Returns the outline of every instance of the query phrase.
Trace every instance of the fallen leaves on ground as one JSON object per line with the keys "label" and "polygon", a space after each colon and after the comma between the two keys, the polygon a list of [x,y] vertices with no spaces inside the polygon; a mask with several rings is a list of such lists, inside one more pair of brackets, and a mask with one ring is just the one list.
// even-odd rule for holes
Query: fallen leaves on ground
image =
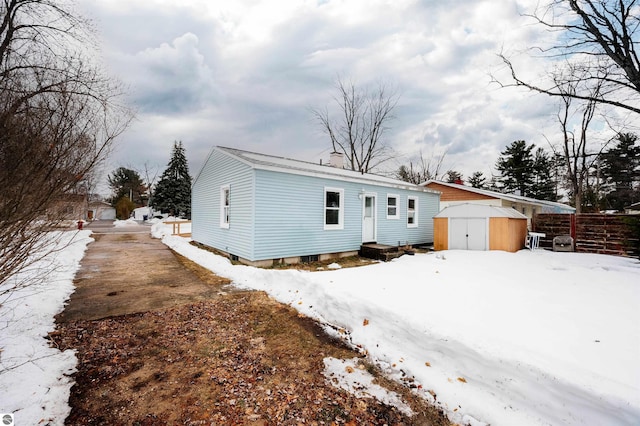
{"label": "fallen leaves on ground", "polygon": [[373,399],[361,399],[333,387],[322,374],[324,357],[353,358],[354,352],[332,340],[312,320],[300,316],[292,308],[279,304],[260,292],[247,292],[198,303],[158,311],[62,324],[51,337],[60,349],[76,349],[79,364],[70,398],[72,410],[66,424],[112,425],[117,424],[160,425],[172,424],[189,425],[330,425],[334,424],[443,425],[449,424],[443,414],[399,384],[385,383],[401,393],[416,414],[411,418]]}

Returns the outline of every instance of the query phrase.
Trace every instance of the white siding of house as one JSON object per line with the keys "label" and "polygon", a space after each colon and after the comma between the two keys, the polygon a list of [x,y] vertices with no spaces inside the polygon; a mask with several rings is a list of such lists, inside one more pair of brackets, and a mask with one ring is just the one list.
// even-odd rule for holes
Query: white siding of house
{"label": "white siding of house", "polygon": [[[433,218],[439,211],[439,194],[395,189],[378,188],[378,196],[379,196],[377,209],[378,217],[378,243],[390,245],[405,244],[407,243],[412,245],[429,243],[433,243]],[[407,205],[409,196],[418,198],[418,228],[407,228]],[[399,219],[386,219],[386,193],[391,193],[399,195],[398,205]]]}
{"label": "white siding of house", "polygon": [[[334,180],[261,170],[256,170],[256,221],[255,234],[256,260],[312,255],[357,250],[361,242],[361,201],[357,195],[360,188],[355,189],[355,184]],[[325,187],[344,189],[343,207],[344,211],[344,229],[324,230],[324,215]]]}
{"label": "white siding of house", "polygon": [[[435,194],[324,178],[296,175],[271,171],[256,170],[255,260],[257,260],[342,252],[358,250],[362,242],[362,228],[363,204],[360,193],[376,193],[376,203],[377,243],[395,245],[399,242],[412,244],[433,243],[433,217],[438,211],[439,196]],[[344,229],[324,230],[324,187],[344,189]],[[407,228],[407,196],[418,197],[419,217],[418,228]],[[399,219],[386,219],[386,193],[392,193],[399,196]]]}
{"label": "white siding of house", "polygon": [[[344,252],[357,251],[362,243],[363,193],[376,193],[377,243],[390,245],[403,244],[421,244],[433,242],[433,216],[439,212],[439,194],[341,180],[339,176],[335,179],[254,168],[215,148],[194,182],[192,189],[192,239],[196,241],[251,261],[255,261]],[[324,229],[325,191],[326,187],[343,189],[344,229]],[[230,184],[230,227],[226,229],[220,227],[220,186]],[[418,227],[412,228],[407,227],[407,200],[409,196],[418,197]],[[398,219],[387,219],[386,212],[386,194],[398,195]]]}
{"label": "white siding of house", "polygon": [[[194,183],[192,190],[192,239],[199,242],[237,256],[248,259],[253,259],[253,226],[254,222],[253,209],[253,184],[254,174],[251,167],[214,149]],[[220,188],[224,185],[230,185],[230,221],[228,230],[220,227]]]}

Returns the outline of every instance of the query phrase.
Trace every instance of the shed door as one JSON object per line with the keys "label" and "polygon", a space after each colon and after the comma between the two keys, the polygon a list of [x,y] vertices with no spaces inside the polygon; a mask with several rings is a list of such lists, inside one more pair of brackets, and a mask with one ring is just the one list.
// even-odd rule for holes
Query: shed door
{"label": "shed door", "polygon": [[450,221],[449,249],[468,250],[486,250],[486,228],[487,219],[483,218],[451,218]]}
{"label": "shed door", "polygon": [[467,250],[486,250],[486,239],[487,219],[483,218],[471,218],[467,220],[467,230],[468,234],[467,243]]}

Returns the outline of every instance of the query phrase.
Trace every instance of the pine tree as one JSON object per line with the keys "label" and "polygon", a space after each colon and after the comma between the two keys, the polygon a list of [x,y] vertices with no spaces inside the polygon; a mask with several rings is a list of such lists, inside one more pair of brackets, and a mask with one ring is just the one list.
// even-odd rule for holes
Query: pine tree
{"label": "pine tree", "polygon": [[191,178],[189,172],[184,148],[181,141],[176,141],[173,146],[172,155],[166,170],[163,173],[155,189],[152,200],[152,204],[156,210],[168,213],[172,215],[190,218],[191,210]]}
{"label": "pine tree", "polygon": [[637,135],[630,133],[622,133],[617,136],[617,143],[606,152],[602,154],[601,161],[601,174],[605,181],[605,207],[610,209],[621,210],[626,206],[638,201],[640,197],[640,146]]}
{"label": "pine tree", "polygon": [[542,200],[557,201],[555,188],[554,173],[555,166],[551,157],[545,152],[543,148],[538,148],[535,153],[533,164],[533,184],[531,188],[530,196],[537,199]]}
{"label": "pine tree", "polygon": [[467,180],[468,182],[472,187],[480,189],[484,189],[485,188],[487,184],[487,180],[482,171],[475,171]]}
{"label": "pine tree", "polygon": [[112,191],[112,195],[109,200],[114,207],[125,196],[138,207],[143,206],[147,199],[147,187],[138,173],[134,170],[123,167],[119,167],[108,176],[108,182]]}
{"label": "pine tree", "polygon": [[453,170],[448,170],[445,175],[445,181],[449,183],[463,184],[463,177],[461,173],[457,171]]}
{"label": "pine tree", "polygon": [[516,192],[520,195],[526,196],[530,195],[534,177],[533,168],[534,164],[534,160],[531,152],[535,145],[528,146],[524,140],[513,141],[502,153],[496,164],[496,168],[501,174],[501,181],[505,192],[510,193]]}

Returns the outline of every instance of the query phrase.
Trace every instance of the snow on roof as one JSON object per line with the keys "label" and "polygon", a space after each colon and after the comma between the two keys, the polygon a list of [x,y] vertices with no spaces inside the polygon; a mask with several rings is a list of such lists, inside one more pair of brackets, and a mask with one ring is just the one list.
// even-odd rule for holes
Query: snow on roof
{"label": "snow on roof", "polygon": [[434,180],[427,180],[419,185],[425,186],[431,183],[439,184],[450,187],[495,198],[498,198],[514,202],[521,202],[546,206],[566,211],[575,212],[575,208],[562,203],[544,200],[540,200],[528,197],[512,194],[506,194],[489,190],[476,188],[464,185]]}
{"label": "snow on roof", "polygon": [[502,207],[480,204],[466,203],[449,206],[445,208],[436,215],[435,218],[475,218],[498,217],[503,217],[521,219],[527,219],[527,217],[513,208]]}
{"label": "snow on roof", "polygon": [[254,168],[258,169],[271,170],[296,174],[337,179],[348,181],[353,181],[379,185],[433,193],[438,193],[440,192],[425,187],[400,180],[370,173],[362,173],[355,171],[319,164],[275,156],[245,151],[233,148],[217,146],[215,149],[230,155]]}

